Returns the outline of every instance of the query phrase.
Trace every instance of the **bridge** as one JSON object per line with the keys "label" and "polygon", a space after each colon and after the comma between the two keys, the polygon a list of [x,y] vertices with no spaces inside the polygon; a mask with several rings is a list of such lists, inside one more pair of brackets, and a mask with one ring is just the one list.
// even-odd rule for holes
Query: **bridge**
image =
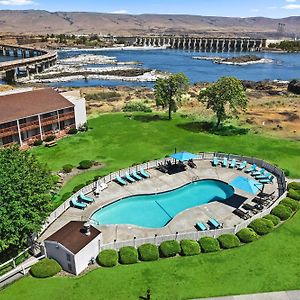
{"label": "bridge", "polygon": [[232,38],[230,37],[199,37],[177,36],[147,36],[141,37],[115,37],[116,41],[122,42],[122,41],[129,45],[138,46],[166,47],[173,49],[179,49],[199,51],[208,52],[238,52],[259,51],[263,48],[266,47],[267,41],[266,39],[259,39],[247,37]]}
{"label": "bridge", "polygon": [[57,59],[57,52],[28,47],[13,45],[0,44],[0,56],[14,57],[17,59],[3,62],[0,62],[0,72],[5,72],[5,82],[12,83],[16,82],[17,78],[21,76],[27,76],[29,77],[31,73],[37,73],[41,72],[55,64]]}

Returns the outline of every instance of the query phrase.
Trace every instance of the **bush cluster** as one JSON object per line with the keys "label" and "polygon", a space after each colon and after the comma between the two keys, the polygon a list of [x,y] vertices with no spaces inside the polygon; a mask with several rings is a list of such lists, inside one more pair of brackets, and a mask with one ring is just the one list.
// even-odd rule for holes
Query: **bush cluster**
{"label": "bush cluster", "polygon": [[288,195],[287,196],[292,199],[299,201],[300,201],[300,190],[297,190],[291,189],[288,191]]}
{"label": "bush cluster", "polygon": [[154,261],[158,260],[159,256],[158,246],[151,244],[144,244],[138,247],[139,259],[142,261]]}
{"label": "bush cluster", "polygon": [[206,253],[219,251],[220,250],[220,246],[218,240],[211,237],[202,237],[204,238],[200,238],[199,243],[201,247],[202,252]]}
{"label": "bush cluster", "polygon": [[165,241],[160,244],[159,249],[162,257],[171,257],[175,256],[180,253],[181,249],[179,244],[178,242],[174,240],[169,240],[171,241]]}
{"label": "bush cluster", "polygon": [[241,242],[245,243],[249,243],[257,240],[258,238],[258,236],[256,232],[251,228],[244,228],[237,232],[237,236]]}
{"label": "bush cluster", "polygon": [[84,186],[85,188],[85,184],[80,184],[76,186],[75,186],[72,191],[74,192],[72,193],[75,193],[82,189]]}
{"label": "bush cluster", "polygon": [[92,167],[93,165],[93,161],[89,160],[84,160],[80,162],[78,168],[81,169],[88,169]]}
{"label": "bush cluster", "polygon": [[37,140],[35,140],[33,144],[33,146],[39,146],[43,144],[43,141],[39,139]]}
{"label": "bush cluster", "polygon": [[74,135],[78,133],[78,130],[75,128],[71,128],[70,130],[69,128],[68,134]]}
{"label": "bush cluster", "polygon": [[269,233],[274,229],[274,225],[271,221],[264,218],[258,218],[250,223],[249,226],[251,228],[258,234],[260,235],[264,235]]}
{"label": "bush cluster", "polygon": [[240,246],[240,242],[237,236],[232,234],[223,234],[218,237],[219,245],[220,243],[221,248],[226,249],[234,248]]}
{"label": "bush cluster", "polygon": [[53,259],[45,258],[37,263],[31,267],[30,272],[32,276],[39,278],[44,278],[51,277],[55,275],[61,271],[62,269],[61,267],[57,261]]}
{"label": "bush cluster", "polygon": [[138,253],[136,249],[134,247],[130,246],[124,246],[126,247],[122,247],[119,251],[119,259],[121,264],[132,264],[137,263],[138,259]]}
{"label": "bush cluster", "polygon": [[152,112],[151,108],[144,103],[140,101],[129,101],[131,102],[127,102],[123,108],[123,111],[126,112]]}
{"label": "bush cluster", "polygon": [[199,254],[201,250],[200,247],[199,243],[193,240],[183,240],[180,242],[181,250],[181,254],[184,256],[191,256]]}
{"label": "bush cluster", "polygon": [[288,207],[293,211],[297,211],[299,209],[300,203],[297,201],[293,199],[287,197],[287,198],[284,199],[279,203]]}
{"label": "bush cluster", "polygon": [[108,249],[109,250],[105,250],[101,251],[97,257],[97,260],[98,264],[104,267],[112,267],[117,265],[118,261],[118,253],[116,250]]}
{"label": "bush cluster", "polygon": [[47,142],[51,142],[51,141],[55,140],[56,136],[55,138],[55,135],[50,135],[46,137],[44,141]]}
{"label": "bush cluster", "polygon": [[274,225],[275,226],[277,226],[280,222],[281,221],[280,218],[277,217],[277,216],[270,214],[263,217],[264,218],[271,221]]}
{"label": "bush cluster", "polygon": [[66,173],[70,173],[72,171],[73,167],[71,164],[67,164],[62,167],[62,168],[65,174]]}
{"label": "bush cluster", "polygon": [[271,214],[272,214],[278,217],[283,221],[288,219],[292,214],[292,209],[287,206],[283,205],[284,204],[279,204],[279,205],[272,209]]}
{"label": "bush cluster", "polygon": [[288,190],[292,189],[293,190],[300,191],[300,182],[290,182],[288,185]]}

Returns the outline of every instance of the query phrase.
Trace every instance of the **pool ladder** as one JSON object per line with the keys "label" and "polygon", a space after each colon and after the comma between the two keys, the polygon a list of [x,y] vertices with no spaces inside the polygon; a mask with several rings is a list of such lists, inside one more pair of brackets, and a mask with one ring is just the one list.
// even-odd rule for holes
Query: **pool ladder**
{"label": "pool ladder", "polygon": [[194,176],[193,178],[192,176],[192,182],[198,181],[200,178],[198,176]]}

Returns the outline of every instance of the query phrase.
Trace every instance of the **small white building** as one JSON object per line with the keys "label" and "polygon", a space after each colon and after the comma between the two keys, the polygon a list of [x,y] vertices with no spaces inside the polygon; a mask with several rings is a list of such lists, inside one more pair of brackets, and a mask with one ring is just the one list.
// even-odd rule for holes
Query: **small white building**
{"label": "small white building", "polygon": [[96,258],[100,251],[100,244],[101,232],[92,226],[84,224],[86,222],[76,221],[71,221],[63,227],[50,236],[44,241],[46,256],[54,259],[62,266],[63,270],[73,274],[78,275],[87,268],[90,262]]}

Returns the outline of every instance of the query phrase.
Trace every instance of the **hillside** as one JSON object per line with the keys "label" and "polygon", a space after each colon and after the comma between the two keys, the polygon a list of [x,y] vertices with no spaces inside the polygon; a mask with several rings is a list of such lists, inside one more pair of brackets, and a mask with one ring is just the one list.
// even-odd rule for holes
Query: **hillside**
{"label": "hillside", "polygon": [[0,29],[1,33],[25,34],[66,33],[82,34],[93,33],[97,33],[117,35],[128,35],[164,33],[167,34],[215,34],[226,33],[226,35],[253,35],[257,34],[269,37],[276,36],[278,22],[286,24],[285,28],[287,33],[299,33],[300,29],[300,16],[284,18],[285,19],[273,19],[260,17],[242,18],[219,17],[205,16],[175,15],[153,15],[149,14],[139,15],[110,14],[98,13],[72,12],[51,12],[39,10],[0,10]]}

